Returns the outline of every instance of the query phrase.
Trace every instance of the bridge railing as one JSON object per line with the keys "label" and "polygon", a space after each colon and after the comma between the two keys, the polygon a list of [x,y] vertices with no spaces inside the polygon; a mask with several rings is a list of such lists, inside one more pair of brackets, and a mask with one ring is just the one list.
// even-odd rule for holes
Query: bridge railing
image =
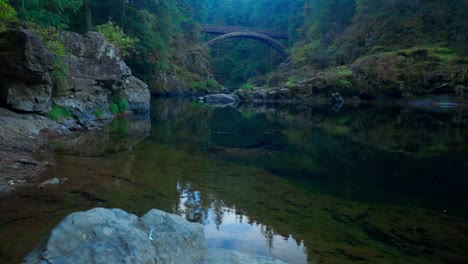
{"label": "bridge railing", "polygon": [[227,26],[214,25],[204,24],[205,25],[201,25],[201,31],[206,33],[217,34],[224,34],[236,32],[252,32],[265,35],[270,37],[272,38],[283,39],[287,39],[288,37],[287,33],[275,30],[270,30],[254,28],[241,27]]}

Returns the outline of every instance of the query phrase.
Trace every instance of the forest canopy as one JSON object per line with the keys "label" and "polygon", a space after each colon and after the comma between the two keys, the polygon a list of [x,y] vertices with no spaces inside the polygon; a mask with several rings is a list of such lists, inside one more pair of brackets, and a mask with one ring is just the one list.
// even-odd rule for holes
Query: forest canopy
{"label": "forest canopy", "polygon": [[[294,65],[312,65],[319,68],[347,64],[364,55],[424,45],[454,49],[464,55],[467,51],[468,22],[465,14],[468,9],[468,0],[262,0],[73,0],[0,0],[0,13],[1,21],[15,19],[32,22],[41,26],[80,32],[105,29],[108,33],[121,31],[128,38],[127,47],[122,43],[126,59],[136,75],[146,81],[151,81],[158,72],[174,71],[179,73],[187,71],[183,56],[213,36],[200,34],[199,24],[211,24],[272,29],[288,32],[289,39],[283,43],[289,47]],[[230,87],[239,86],[250,78],[270,73],[283,59],[267,46],[252,40],[235,39],[212,46],[210,55],[213,74]],[[116,27],[112,29],[101,26],[107,24]],[[0,21],[0,29],[5,23]]]}

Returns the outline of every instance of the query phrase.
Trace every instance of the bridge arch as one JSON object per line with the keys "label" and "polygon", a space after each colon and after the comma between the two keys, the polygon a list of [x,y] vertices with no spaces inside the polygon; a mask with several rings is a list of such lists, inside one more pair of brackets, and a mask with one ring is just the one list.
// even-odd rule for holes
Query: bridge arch
{"label": "bridge arch", "polygon": [[207,47],[215,43],[229,39],[234,38],[245,38],[257,40],[270,46],[280,53],[282,55],[287,58],[289,55],[284,45],[270,37],[263,34],[248,31],[244,31],[242,32],[234,32],[225,34],[214,38],[202,45],[202,48]]}

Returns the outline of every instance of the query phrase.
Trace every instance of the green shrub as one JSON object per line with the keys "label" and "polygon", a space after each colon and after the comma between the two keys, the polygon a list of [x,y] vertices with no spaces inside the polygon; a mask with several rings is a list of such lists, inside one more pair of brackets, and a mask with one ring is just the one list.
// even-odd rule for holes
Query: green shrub
{"label": "green shrub", "polygon": [[101,108],[96,109],[93,113],[95,117],[96,116],[98,118],[100,118],[104,116],[105,112],[105,110]]}
{"label": "green shrub", "polygon": [[63,119],[69,118],[72,117],[72,116],[68,109],[64,107],[53,104],[52,109],[50,112],[48,112],[46,116],[50,119],[57,121]]}
{"label": "green shrub", "polygon": [[128,103],[125,98],[122,97],[121,96],[117,102],[117,105],[120,112],[125,112],[129,110],[130,108]]}
{"label": "green shrub", "polygon": [[193,82],[192,82],[190,87],[191,87],[192,90],[206,90],[207,86],[207,82],[201,81],[197,82],[197,81]]}
{"label": "green shrub", "polygon": [[124,32],[117,25],[112,22],[107,23],[102,25],[99,25],[95,28],[104,35],[106,41],[114,45],[119,49],[121,53],[124,58],[128,58],[131,52],[135,51],[135,46],[138,41],[138,39],[126,36]]}
{"label": "green shrub", "polygon": [[248,83],[244,83],[246,84],[241,85],[241,89],[246,90],[251,90],[253,88],[253,84]]}
{"label": "green shrub", "polygon": [[288,78],[287,82],[286,80],[286,85],[287,87],[291,87],[294,86],[295,82],[296,84],[297,78],[296,76],[295,76]]}
{"label": "green shrub", "polygon": [[347,88],[351,86],[351,82],[347,79],[340,79],[338,82],[338,84],[342,87]]}
{"label": "green shrub", "polygon": [[0,32],[4,31],[7,29],[6,22],[15,18],[16,14],[16,13],[15,9],[8,4],[8,1],[4,0],[0,0]]}
{"label": "green shrub", "polygon": [[339,77],[349,77],[353,75],[353,72],[345,66],[341,66],[337,67],[337,73]]}
{"label": "green shrub", "polygon": [[109,110],[112,114],[116,114],[123,113],[129,110],[130,109],[129,105],[127,101],[124,97],[120,96],[118,97],[109,103]]}
{"label": "green shrub", "polygon": [[207,87],[210,88],[216,88],[220,86],[218,82],[214,79],[208,79],[208,81],[206,83]]}
{"label": "green shrub", "polygon": [[52,80],[56,87],[58,93],[68,90],[67,78],[69,74],[68,64],[67,66],[63,61],[63,59],[66,54],[66,50],[64,45],[59,39],[59,31],[53,28],[36,28],[35,31],[36,31],[46,47],[48,48],[55,57],[54,68],[51,73]]}
{"label": "green shrub", "polygon": [[119,109],[116,103],[112,102],[110,102],[109,105],[109,111],[113,114],[117,114],[119,113]]}

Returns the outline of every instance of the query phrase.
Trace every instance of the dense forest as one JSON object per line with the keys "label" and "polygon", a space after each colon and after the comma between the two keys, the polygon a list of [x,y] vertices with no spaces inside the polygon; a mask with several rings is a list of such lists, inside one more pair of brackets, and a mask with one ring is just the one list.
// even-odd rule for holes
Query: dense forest
{"label": "dense forest", "polygon": [[[242,39],[233,39],[211,46],[209,53],[198,49],[201,44],[214,36],[200,33],[200,24],[211,24],[272,29],[288,32],[289,40],[283,41],[291,53],[290,68],[303,69],[290,74],[296,75],[342,65],[351,65],[360,58],[375,54],[405,53],[420,52],[441,62],[451,64],[466,64],[468,22],[465,14],[468,7],[468,0],[410,0],[299,0],[295,1],[283,0],[215,0],[211,1],[195,0],[61,0],[42,1],[34,0],[0,0],[0,27],[5,28],[5,24],[12,20],[32,22],[40,26],[82,32],[89,30],[99,30],[124,51],[127,62],[137,76],[151,84],[155,82],[161,73],[171,73],[189,81],[193,89],[204,89],[218,85],[211,75],[228,88],[237,88],[248,82],[259,86],[267,84],[273,85],[271,73],[284,59],[271,48],[254,40]],[[198,69],[200,65],[208,65],[208,60],[211,65],[210,72]],[[339,79],[344,86],[348,86],[355,81]],[[282,77],[283,81],[294,77]]]}
{"label": "dense forest", "polygon": [[186,68],[188,64],[185,52],[191,50],[198,44],[199,32],[197,25],[193,19],[196,15],[193,11],[197,1],[174,0],[159,0],[155,1],[135,0],[108,0],[104,1],[90,0],[56,0],[48,1],[26,0],[0,0],[0,8],[1,26],[5,30],[5,24],[19,21],[23,26],[32,27],[36,26],[83,33],[89,30],[101,31],[110,42],[116,45],[121,49],[127,63],[131,67],[134,74],[147,82],[151,83],[159,73],[167,71],[190,75]]}

